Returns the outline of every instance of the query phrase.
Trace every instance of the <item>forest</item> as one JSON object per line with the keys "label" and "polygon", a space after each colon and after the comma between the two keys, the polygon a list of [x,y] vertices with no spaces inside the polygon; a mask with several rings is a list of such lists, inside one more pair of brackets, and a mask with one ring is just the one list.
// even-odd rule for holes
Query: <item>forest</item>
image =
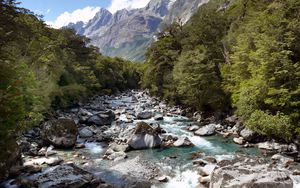
{"label": "forest", "polygon": [[[43,118],[52,113],[57,109],[67,108],[96,94],[107,94],[132,88],[137,88],[140,75],[137,70],[135,64],[119,58],[113,58],[102,56],[97,48],[88,45],[89,39],[83,36],[76,35],[74,31],[66,28],[58,29],[51,28],[45,24],[41,17],[26,9],[20,8],[15,0],[1,0],[0,3],[0,106],[0,136],[3,138],[12,136],[20,131],[37,124],[43,120]],[[1,139],[1,142],[5,143],[5,139]]]}
{"label": "forest", "polygon": [[223,112],[233,112],[239,116],[247,127],[263,136],[288,142],[299,140],[300,136],[300,27],[300,1],[296,0],[238,0],[232,1],[212,0],[200,7],[198,11],[187,24],[183,25],[180,20],[172,25],[165,27],[164,31],[158,34],[158,40],[152,44],[147,53],[147,61],[144,67],[145,74],[142,79],[142,87],[150,89],[151,93],[163,98],[173,104],[181,104],[196,110],[208,113],[219,114]]}

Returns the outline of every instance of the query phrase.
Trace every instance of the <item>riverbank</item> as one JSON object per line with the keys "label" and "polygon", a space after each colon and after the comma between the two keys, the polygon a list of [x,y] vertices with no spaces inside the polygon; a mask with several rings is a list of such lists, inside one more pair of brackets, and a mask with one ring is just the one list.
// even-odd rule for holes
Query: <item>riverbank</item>
{"label": "riverbank", "polygon": [[253,135],[249,130],[243,128],[234,117],[226,118],[227,123],[210,122],[204,126],[198,114],[194,114],[194,120],[183,116],[184,112],[180,107],[169,107],[166,103],[155,98],[142,91],[128,91],[115,96],[98,96],[93,98],[88,102],[64,112],[58,111],[56,116],[22,135],[18,140],[22,153],[23,165],[18,168],[11,180],[4,183],[4,187],[34,186],[41,187],[61,187],[65,186],[80,187],[205,187],[217,188],[227,184],[228,187],[241,186],[251,187],[263,184],[267,187],[296,187],[300,178],[297,164],[294,159],[283,154],[290,152],[297,152],[295,146],[265,142],[255,145],[250,142]]}

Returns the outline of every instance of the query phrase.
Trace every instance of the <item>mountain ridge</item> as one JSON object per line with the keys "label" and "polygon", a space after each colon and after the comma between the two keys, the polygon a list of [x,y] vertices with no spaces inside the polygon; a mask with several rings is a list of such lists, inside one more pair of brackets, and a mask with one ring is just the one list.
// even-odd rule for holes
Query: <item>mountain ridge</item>
{"label": "mountain ridge", "polygon": [[99,47],[101,53],[110,57],[118,56],[133,61],[143,61],[145,58],[145,54],[146,50],[154,39],[154,35],[158,32],[162,25],[168,25],[179,19],[184,21],[184,23],[191,17],[193,13],[197,11],[198,7],[209,1],[207,0],[152,0],[143,8],[129,10],[125,9],[119,10],[114,14],[103,8],[100,9],[94,17],[85,24],[83,22],[71,23],[66,27],[74,29],[77,34],[86,36],[91,39],[90,44]]}

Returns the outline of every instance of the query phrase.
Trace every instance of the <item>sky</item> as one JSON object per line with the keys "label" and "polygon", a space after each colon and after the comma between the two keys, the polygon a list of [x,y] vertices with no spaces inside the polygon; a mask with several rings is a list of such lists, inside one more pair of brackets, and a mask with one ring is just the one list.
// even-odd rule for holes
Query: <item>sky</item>
{"label": "sky", "polygon": [[114,13],[118,10],[126,8],[126,9],[139,8],[146,6],[150,0],[19,0],[22,4],[19,6],[29,9],[35,13],[44,16],[43,20],[44,19],[47,24],[55,28],[59,28],[63,26],[67,25],[72,22],[73,23],[80,21],[86,22],[94,17],[94,15],[98,12],[100,8],[107,8],[110,12]]}

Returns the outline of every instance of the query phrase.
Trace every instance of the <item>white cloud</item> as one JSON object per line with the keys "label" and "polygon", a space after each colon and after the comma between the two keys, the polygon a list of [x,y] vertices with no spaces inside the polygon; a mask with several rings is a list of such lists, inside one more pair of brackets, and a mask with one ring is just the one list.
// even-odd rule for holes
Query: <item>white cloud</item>
{"label": "white cloud", "polygon": [[100,10],[100,7],[91,7],[89,6],[82,9],[78,9],[70,13],[69,12],[65,12],[59,16],[57,18],[55,21],[51,21],[45,22],[49,25],[55,28],[60,28],[69,24],[70,23],[75,23],[79,21],[87,22],[94,17],[96,13]]}
{"label": "white cloud", "polygon": [[109,11],[113,13],[114,13],[119,10],[126,8],[127,9],[132,9],[145,7],[149,2],[151,0],[112,0],[111,4],[108,8]]}
{"label": "white cloud", "polygon": [[46,14],[49,14],[51,11],[51,9],[48,9],[46,12]]}

